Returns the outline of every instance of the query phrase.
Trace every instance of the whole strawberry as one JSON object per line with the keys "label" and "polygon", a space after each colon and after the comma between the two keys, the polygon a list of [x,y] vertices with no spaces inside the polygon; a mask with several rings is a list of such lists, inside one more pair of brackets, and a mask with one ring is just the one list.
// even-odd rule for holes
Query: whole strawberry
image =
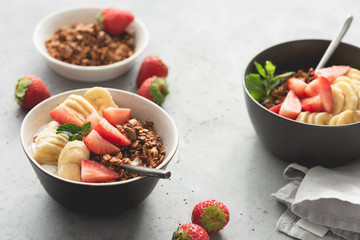
{"label": "whole strawberry", "polygon": [[160,105],[164,102],[165,98],[169,93],[168,89],[168,85],[165,78],[152,77],[145,80],[140,87],[138,91],[138,94]]}
{"label": "whole strawberry", "polygon": [[27,75],[22,77],[21,77],[18,81],[15,88],[15,99],[18,104],[24,109],[30,109],[42,101],[50,97],[50,93],[46,86],[44,84],[38,77],[31,75]]}
{"label": "whole strawberry", "polygon": [[206,231],[200,226],[196,224],[188,223],[186,224],[184,224],[177,228],[177,229],[173,234],[172,240],[209,240],[209,237]]}
{"label": "whole strawberry", "polygon": [[160,77],[167,77],[168,73],[168,68],[164,62],[159,58],[156,56],[151,55],[146,57],[145,58],[142,63],[137,77],[136,83],[138,87],[148,78],[155,76]]}
{"label": "whole strawberry", "polygon": [[130,23],[134,20],[134,16],[131,12],[114,8],[105,8],[100,14],[97,19],[97,20],[99,24],[108,34],[113,35],[117,35],[121,34]]}
{"label": "whole strawberry", "polygon": [[192,222],[201,226],[205,229],[208,233],[217,232],[224,228],[228,224],[229,220],[229,212],[226,206],[222,203],[216,200],[208,200],[198,203],[194,208],[192,214]]}

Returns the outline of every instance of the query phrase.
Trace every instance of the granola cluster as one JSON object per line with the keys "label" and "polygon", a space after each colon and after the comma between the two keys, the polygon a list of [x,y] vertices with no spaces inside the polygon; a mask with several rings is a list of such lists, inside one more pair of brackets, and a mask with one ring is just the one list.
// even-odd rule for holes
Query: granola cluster
{"label": "granola cluster", "polygon": [[118,172],[120,176],[120,181],[132,178],[139,175],[126,171],[122,166],[124,164],[129,164],[134,163],[137,165],[151,167],[155,168],[161,164],[165,157],[165,150],[159,135],[154,130],[152,121],[146,121],[142,124],[138,119],[132,118],[125,124],[123,126],[119,125],[115,126],[126,136],[133,141],[130,146],[120,146],[120,152],[114,154],[92,155],[91,159],[99,162],[111,170]]}
{"label": "granola cluster", "polygon": [[61,61],[76,65],[87,66],[98,66],[111,64],[126,59],[135,53],[135,40],[133,35],[127,32],[124,32],[118,36],[111,36],[104,31],[100,29],[99,25],[95,23],[86,24],[84,23],[75,23],[71,27],[65,26],[56,31],[52,37],[45,42],[49,55]]}
{"label": "granola cluster", "polygon": [[270,108],[283,102],[289,91],[288,85],[287,83],[289,78],[294,78],[294,77],[302,80],[307,83],[311,82],[314,78],[314,70],[315,69],[311,68],[306,72],[305,72],[301,69],[289,77],[282,79],[281,78],[281,83],[278,87],[274,89],[270,95],[270,97],[269,101],[264,104],[265,107]]}

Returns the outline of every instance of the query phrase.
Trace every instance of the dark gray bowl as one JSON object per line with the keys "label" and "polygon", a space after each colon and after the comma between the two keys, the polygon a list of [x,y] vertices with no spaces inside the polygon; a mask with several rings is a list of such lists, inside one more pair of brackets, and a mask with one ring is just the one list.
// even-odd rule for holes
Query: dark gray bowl
{"label": "dark gray bowl", "polygon": [[[263,145],[272,153],[280,158],[290,162],[295,162],[309,167],[317,165],[328,167],[340,166],[344,164],[360,157],[360,124],[358,123],[340,126],[325,126],[306,124],[294,121],[280,116],[270,111],[253,99],[245,86],[245,82],[243,78],[243,86],[246,104],[249,115],[254,128]],[[278,73],[285,71],[296,71],[300,69],[308,70],[311,67],[315,68],[330,43],[328,40],[299,40],[284,43],[271,47],[261,52],[250,61],[245,71],[245,75],[256,72],[253,62],[256,61],[262,64],[268,59],[277,66],[276,71]],[[336,65],[347,65],[359,69],[360,67],[360,48],[345,43],[341,43],[327,64],[327,66]]]}
{"label": "dark gray bowl", "polygon": [[[32,149],[33,138],[40,127],[48,123],[51,119],[49,113],[52,109],[62,102],[71,94],[76,94],[83,95],[87,89],[80,89],[66,92],[59,94],[48,99],[39,104],[29,112],[23,120],[20,132],[21,142],[23,149],[46,192],[55,200],[66,207],[79,211],[91,214],[108,214],[122,211],[132,207],[140,203],[152,192],[159,180],[156,178],[142,176],[120,182],[106,183],[86,183],[73,181],[61,178],[51,173],[45,169],[33,158]],[[158,168],[166,168],[176,152],[178,145],[178,133],[174,122],[170,116],[160,107],[152,102],[136,94],[116,89],[108,89],[112,96],[114,101],[121,107],[127,107],[132,109],[132,116],[137,118],[142,121],[149,120],[153,121],[155,130],[161,138],[166,151],[166,155],[163,163]]]}

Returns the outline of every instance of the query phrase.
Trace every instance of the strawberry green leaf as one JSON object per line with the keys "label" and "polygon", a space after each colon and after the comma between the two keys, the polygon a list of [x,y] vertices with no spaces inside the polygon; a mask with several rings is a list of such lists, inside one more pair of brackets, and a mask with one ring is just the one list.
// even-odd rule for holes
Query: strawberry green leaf
{"label": "strawberry green leaf", "polygon": [[153,99],[152,100],[159,105],[160,105],[164,102],[165,98],[169,93],[168,89],[168,85],[165,78],[162,78],[154,77],[155,81],[151,82],[151,86],[149,87],[150,95],[151,95]]}
{"label": "strawberry green leaf", "polygon": [[97,18],[97,21],[101,29],[104,29],[103,23],[104,19],[103,11],[101,11]]}
{"label": "strawberry green leaf", "polygon": [[192,237],[189,233],[188,235],[188,230],[186,230],[184,231],[182,227],[178,227],[176,231],[173,234],[173,235],[172,239],[175,240],[191,240],[192,238]]}
{"label": "strawberry green leaf", "polygon": [[24,77],[19,79],[16,85],[15,94],[15,99],[18,104],[22,104],[24,98],[27,90],[28,90],[28,88],[32,83],[29,79],[28,77]]}
{"label": "strawberry green leaf", "polygon": [[83,137],[87,135],[90,132],[91,128],[91,122],[86,122],[88,123],[85,123],[81,126],[71,123],[64,124],[58,127],[56,134],[64,133],[65,134],[69,136],[69,141],[72,141],[77,140],[81,141]]}
{"label": "strawberry green leaf", "polygon": [[200,215],[201,219],[200,220],[205,229],[209,232],[218,231],[216,230],[221,229],[224,227],[223,224],[226,223],[227,214],[225,214],[223,209],[220,209],[219,205],[211,205],[204,208],[204,212]]}

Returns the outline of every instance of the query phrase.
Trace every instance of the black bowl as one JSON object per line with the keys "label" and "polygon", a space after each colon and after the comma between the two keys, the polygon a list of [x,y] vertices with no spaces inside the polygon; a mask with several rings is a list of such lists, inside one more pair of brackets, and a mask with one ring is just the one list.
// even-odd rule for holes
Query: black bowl
{"label": "black bowl", "polygon": [[[55,200],[66,207],[74,210],[90,214],[110,214],[123,211],[135,206],[147,198],[160,180],[157,178],[141,176],[123,181],[106,183],[90,183],[80,182],[64,179],[48,171],[33,158],[33,139],[39,128],[51,121],[49,112],[66,99],[71,94],[76,94],[83,95],[87,89],[77,89],[56,95],[44,101],[36,106],[27,114],[22,123],[21,130],[21,143],[25,153],[29,161],[46,192]],[[161,138],[166,151],[166,155],[164,160],[157,168],[165,169],[173,157],[177,150],[178,142],[178,135],[175,123],[172,119],[162,108],[150,101],[136,94],[121,90],[108,88],[115,102],[121,107],[127,107],[132,109],[132,115],[142,121],[153,120],[155,130]]]}
{"label": "black bowl", "polygon": [[[360,123],[337,126],[324,126],[301,123],[281,116],[270,111],[253,99],[245,85],[245,81],[243,79],[243,86],[246,104],[249,115],[254,128],[263,145],[272,153],[280,158],[290,162],[295,162],[309,167],[320,165],[327,167],[333,167],[342,165],[360,157],[360,143],[357,138],[360,133]],[[306,71],[311,67],[315,68],[329,45],[330,40],[297,40],[283,43],[269,48],[261,52],[250,61],[245,71],[245,76],[250,73],[257,73],[253,62],[256,61],[263,65],[267,59],[277,66],[276,72],[280,73],[284,71],[296,71],[301,68]],[[339,65],[348,65],[354,68],[360,69],[360,48],[346,43],[341,43],[328,62],[326,66]]]}

